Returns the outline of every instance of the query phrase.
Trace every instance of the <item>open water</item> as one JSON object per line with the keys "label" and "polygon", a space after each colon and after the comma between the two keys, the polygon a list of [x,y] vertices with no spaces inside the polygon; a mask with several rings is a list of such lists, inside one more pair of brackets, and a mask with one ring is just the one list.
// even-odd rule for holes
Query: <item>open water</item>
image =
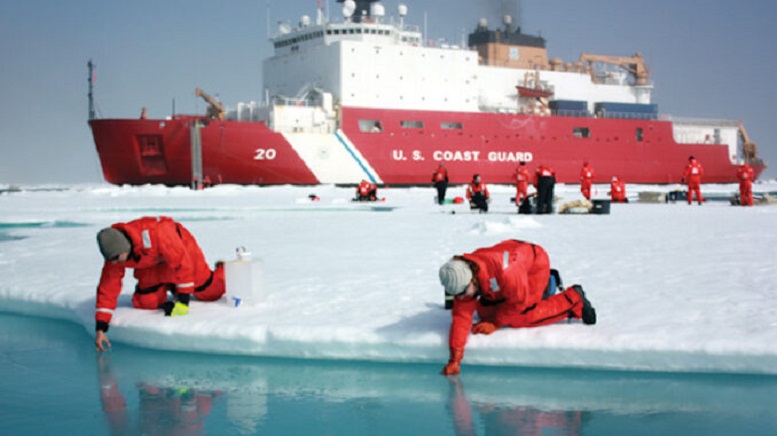
{"label": "open water", "polygon": [[92,338],[82,327],[66,322],[0,313],[0,435],[80,434],[193,434],[348,435],[447,434],[638,435],[675,434],[768,435],[777,433],[777,376],[710,374],[674,374],[464,366],[461,377],[447,378],[436,374],[442,365],[363,363],[253,358],[155,351],[115,344],[113,351],[101,354],[94,351]]}

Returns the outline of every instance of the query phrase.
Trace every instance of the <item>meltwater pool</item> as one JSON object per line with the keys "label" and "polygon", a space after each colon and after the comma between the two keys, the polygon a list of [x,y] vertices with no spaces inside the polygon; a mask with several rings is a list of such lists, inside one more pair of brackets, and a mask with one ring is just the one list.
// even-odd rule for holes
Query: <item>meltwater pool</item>
{"label": "meltwater pool", "polygon": [[60,321],[0,313],[0,435],[93,434],[341,435],[454,434],[488,435],[515,434],[567,435],[774,434],[777,430],[777,376],[710,374],[675,374],[520,368],[467,367],[461,377],[447,378],[436,374],[441,365],[420,365],[253,358],[154,351],[115,344],[111,353],[95,353],[92,340],[82,327]]}

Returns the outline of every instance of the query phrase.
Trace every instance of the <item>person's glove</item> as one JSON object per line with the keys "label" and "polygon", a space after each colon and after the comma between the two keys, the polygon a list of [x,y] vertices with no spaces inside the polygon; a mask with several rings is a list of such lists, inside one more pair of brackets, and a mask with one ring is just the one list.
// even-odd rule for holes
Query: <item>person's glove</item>
{"label": "person's glove", "polygon": [[175,302],[169,301],[162,304],[161,307],[164,310],[165,316],[173,316],[171,317],[179,316],[183,316],[189,314],[189,309],[188,305],[180,302]]}
{"label": "person's glove", "polygon": [[464,350],[457,348],[450,348],[450,355],[449,360],[446,366],[442,369],[441,374],[446,376],[451,375],[455,375],[460,373],[460,363],[463,358]]}
{"label": "person's glove", "polygon": [[473,326],[472,331],[475,334],[483,334],[488,335],[496,331],[499,327],[493,323],[488,321],[483,321],[478,323]]}
{"label": "person's glove", "polygon": [[173,307],[170,316],[172,317],[188,315],[189,311],[189,306],[185,304],[180,302],[176,302]]}

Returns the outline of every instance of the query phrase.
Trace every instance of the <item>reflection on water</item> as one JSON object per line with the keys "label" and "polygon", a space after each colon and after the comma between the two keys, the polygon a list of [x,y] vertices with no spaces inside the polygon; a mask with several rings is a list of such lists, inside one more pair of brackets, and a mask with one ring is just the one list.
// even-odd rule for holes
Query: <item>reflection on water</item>
{"label": "reflection on water", "polygon": [[134,390],[137,395],[137,418],[133,419],[133,408],[128,408],[125,396],[111,367],[109,353],[102,353],[97,356],[99,383],[99,393],[103,411],[113,434],[133,433],[144,434],[196,434],[203,430],[206,419],[211,411],[213,399],[219,396],[220,392],[216,390],[197,389],[183,385],[173,386],[161,386],[141,381],[135,383]]}
{"label": "reflection on water", "polygon": [[449,396],[450,408],[456,435],[466,436],[479,434],[474,419],[476,412],[486,434],[545,435],[580,435],[583,427],[584,418],[591,417],[589,412],[578,410],[550,409],[546,410],[529,405],[515,405],[495,404],[490,402],[471,404],[466,395],[460,376],[453,376],[448,378],[449,384]]}
{"label": "reflection on water", "polygon": [[767,434],[777,428],[777,377],[734,375],[688,375],[471,367],[461,377],[448,378],[437,375],[438,365],[380,364],[247,358],[151,351],[115,344],[113,351],[101,355],[93,350],[93,341],[82,328],[73,324],[0,314],[0,434],[289,434],[382,435],[411,434],[724,434]]}

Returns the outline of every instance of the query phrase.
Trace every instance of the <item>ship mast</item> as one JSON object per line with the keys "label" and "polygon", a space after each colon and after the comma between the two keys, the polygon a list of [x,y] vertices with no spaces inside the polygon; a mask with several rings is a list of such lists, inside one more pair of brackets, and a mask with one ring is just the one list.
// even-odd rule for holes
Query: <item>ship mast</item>
{"label": "ship mast", "polygon": [[93,97],[93,89],[94,73],[93,73],[95,65],[93,63],[91,59],[88,62],[88,74],[89,72],[88,81],[88,111],[89,109],[88,119],[91,120],[95,119],[95,113]]}

